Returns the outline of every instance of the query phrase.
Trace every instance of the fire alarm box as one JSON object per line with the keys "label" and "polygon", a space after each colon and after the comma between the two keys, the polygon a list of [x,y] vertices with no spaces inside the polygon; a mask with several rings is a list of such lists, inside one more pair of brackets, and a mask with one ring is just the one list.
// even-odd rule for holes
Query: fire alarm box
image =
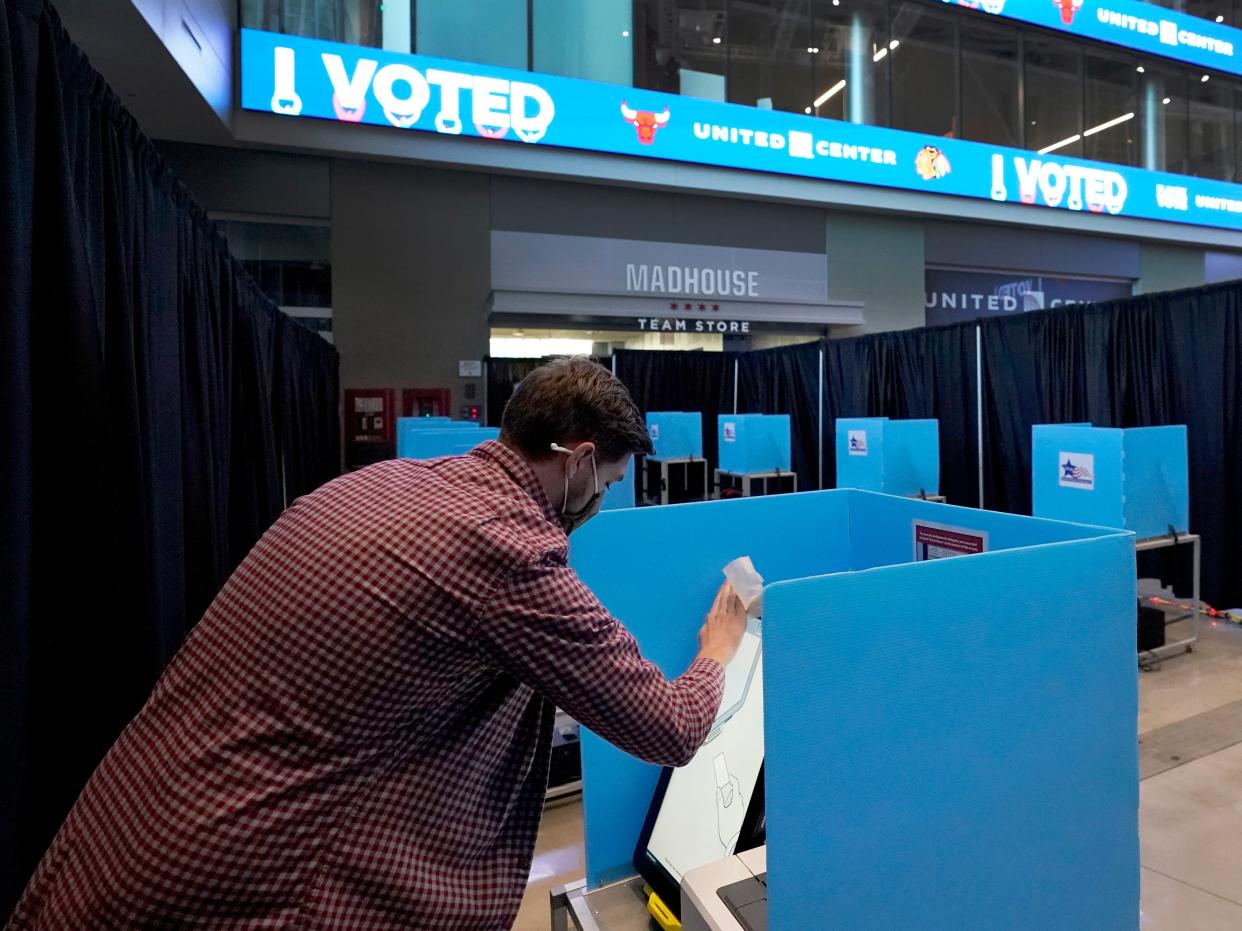
{"label": "fire alarm box", "polygon": [[345,457],[346,469],[353,470],[395,456],[396,398],[396,388],[378,389],[346,389],[345,394],[344,423]]}
{"label": "fire alarm box", "polygon": [[418,417],[451,416],[450,410],[451,404],[450,390],[446,388],[404,388],[402,392],[402,417]]}

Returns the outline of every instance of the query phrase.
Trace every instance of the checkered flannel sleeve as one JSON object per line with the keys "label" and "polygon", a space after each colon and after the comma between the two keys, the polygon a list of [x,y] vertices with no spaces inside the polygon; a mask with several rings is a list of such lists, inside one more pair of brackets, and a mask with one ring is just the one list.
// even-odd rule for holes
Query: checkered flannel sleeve
{"label": "checkered flannel sleeve", "polygon": [[480,638],[487,653],[498,665],[551,700],[585,726],[632,755],[654,764],[676,766],[686,764],[704,742],[720,706],[724,685],[724,670],[715,659],[698,659],[678,678],[670,682],[654,664],[644,659],[633,636],[616,621],[570,568],[551,560],[530,564],[511,574],[492,596],[480,621]]}

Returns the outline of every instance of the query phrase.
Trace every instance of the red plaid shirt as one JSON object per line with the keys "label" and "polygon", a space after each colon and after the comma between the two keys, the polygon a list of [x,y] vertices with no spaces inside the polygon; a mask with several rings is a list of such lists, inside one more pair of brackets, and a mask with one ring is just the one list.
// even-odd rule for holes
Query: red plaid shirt
{"label": "red plaid shirt", "polygon": [[233,574],[162,677],[148,702],[100,764],[34,876],[9,927],[16,929],[170,928],[501,929],[511,926],[526,881],[546,786],[555,705],[627,751],[654,763],[685,763],[707,735],[723,690],[723,672],[716,661],[700,660],[673,682],[640,657],[636,642],[566,566],[567,540],[534,473],[517,454],[494,441],[461,458],[387,461],[336,480],[292,505]]}

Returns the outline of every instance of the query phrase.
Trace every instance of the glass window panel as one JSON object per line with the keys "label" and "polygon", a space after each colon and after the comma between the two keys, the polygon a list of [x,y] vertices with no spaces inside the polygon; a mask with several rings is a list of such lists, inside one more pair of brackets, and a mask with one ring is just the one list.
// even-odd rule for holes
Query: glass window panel
{"label": "glass window panel", "polygon": [[1233,89],[1233,102],[1235,131],[1234,140],[1234,179],[1242,182],[1242,83],[1235,83]]}
{"label": "glass window panel", "polygon": [[910,131],[945,137],[960,136],[957,117],[956,19],[918,3],[903,2],[893,7],[892,39],[889,45],[890,70],[892,83],[892,126]]}
{"label": "glass window panel", "polygon": [[533,71],[623,85],[630,85],[633,77],[632,0],[532,0]]}
{"label": "glass window panel", "polygon": [[1083,150],[1081,135],[1083,128],[1082,113],[1081,56],[1079,46],[1060,39],[1027,34],[1024,39],[1025,63],[1025,144],[1028,149],[1058,153],[1063,156],[1081,156]]}
{"label": "glass window panel", "polygon": [[1085,87],[1085,116],[1084,145],[1086,158],[1126,165],[1137,164],[1137,91],[1139,75],[1136,60],[1089,51],[1084,57]]}
{"label": "glass window panel", "polygon": [[728,65],[728,101],[763,108],[802,113],[811,106],[812,94],[810,9],[809,0],[769,0],[763,3],[752,0],[729,0],[727,25]]}
{"label": "glass window panel", "polygon": [[[382,47],[382,25],[379,4],[362,0],[241,0],[240,20],[243,27],[372,47]],[[413,0],[391,0],[408,8]],[[408,33],[405,38],[408,51]]]}
{"label": "glass window panel", "polygon": [[417,53],[446,58],[525,70],[528,66],[527,29],[527,0],[490,0],[486,3],[468,2],[464,0],[417,0],[415,24]]}
{"label": "glass window panel", "polygon": [[725,41],[725,0],[636,0],[633,4],[634,84],[639,87],[724,101],[727,52]]}
{"label": "glass window panel", "polygon": [[1196,176],[1233,181],[1233,141],[1232,82],[1218,75],[1199,74],[1198,78],[1191,77],[1189,91],[1189,140],[1188,163],[1189,173]]}
{"label": "glass window panel", "polygon": [[1145,61],[1139,82],[1140,134],[1138,141],[1140,166],[1147,169],[1185,174],[1188,170],[1188,108],[1187,78],[1184,72]]}
{"label": "glass window panel", "polygon": [[871,125],[888,125],[888,52],[889,37],[886,4],[873,0],[813,0],[814,32],[814,72],[812,112],[821,117]]}
{"label": "glass window panel", "polygon": [[962,138],[1015,148],[1022,144],[1019,123],[1020,81],[1019,43],[1017,30],[972,26],[961,31],[962,79]]}
{"label": "glass window panel", "polygon": [[1178,0],[1180,5],[1174,8],[1179,9],[1190,15],[1211,21],[1226,23],[1230,21],[1231,7],[1230,0]]}

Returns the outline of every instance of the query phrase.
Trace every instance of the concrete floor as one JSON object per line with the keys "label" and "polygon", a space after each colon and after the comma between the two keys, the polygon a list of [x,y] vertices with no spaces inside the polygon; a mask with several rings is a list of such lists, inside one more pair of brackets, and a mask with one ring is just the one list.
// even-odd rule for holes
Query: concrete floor
{"label": "concrete floor", "polygon": [[[1164,661],[1157,669],[1141,673],[1139,725],[1141,769],[1140,802],[1142,881],[1141,931],[1239,931],[1242,927],[1242,627],[1204,622],[1196,652]],[[574,801],[550,808],[545,814],[528,889],[514,931],[546,931],[549,927],[548,893],[551,888],[581,878],[584,873],[581,805]],[[1170,639],[1181,636],[1177,628],[1170,628]]]}

